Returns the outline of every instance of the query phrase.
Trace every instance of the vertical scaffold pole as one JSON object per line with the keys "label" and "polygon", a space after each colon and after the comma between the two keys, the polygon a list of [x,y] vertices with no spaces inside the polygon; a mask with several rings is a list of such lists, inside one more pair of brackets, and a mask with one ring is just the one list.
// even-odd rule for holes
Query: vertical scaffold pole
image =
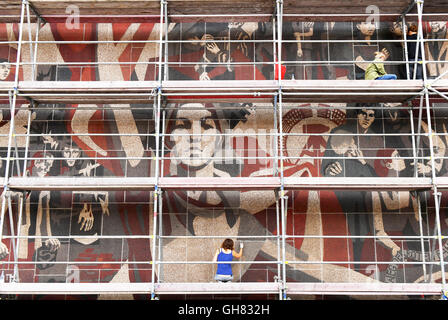
{"label": "vertical scaffold pole", "polygon": [[20,245],[20,241],[22,220],[24,203],[24,195],[23,193],[19,193],[19,203],[18,201],[19,208],[17,226],[17,236],[14,255],[15,264],[14,267],[14,280],[18,282],[20,281],[19,274],[18,261],[19,257]]}
{"label": "vertical scaffold pole", "polygon": [[1,241],[3,234],[3,230],[4,220],[7,202],[7,196],[9,196],[9,191],[5,191],[1,194],[0,199],[1,199],[1,203],[0,222],[0,241]]}
{"label": "vertical scaffold pole", "polygon": [[[426,279],[426,265],[424,241],[423,237],[424,235],[423,230],[421,210],[421,202],[420,193],[417,191],[415,191],[416,200],[419,219],[420,244],[421,248],[422,256],[422,265],[423,269],[424,279]],[[409,109],[412,139],[412,143],[414,163],[415,168],[417,168],[416,162],[417,154],[415,138],[414,117],[412,105]],[[416,178],[417,176],[417,172],[415,169],[414,174]]]}
{"label": "vertical scaffold pole", "polygon": [[39,15],[39,17],[37,19],[37,23],[35,37],[35,41],[33,59],[33,66],[32,64],[33,72],[33,81],[37,80],[37,61],[38,47],[39,33],[41,26],[42,20]]}
{"label": "vertical scaffold pole", "polygon": [[282,234],[282,299],[286,301],[286,247],[285,249],[286,243],[286,200],[284,187],[283,152],[283,130],[282,119],[283,115],[282,94],[282,79],[281,75],[282,55],[282,37],[283,15],[283,0],[277,0],[277,40],[278,47],[277,48],[277,66],[279,90],[278,94],[279,128],[280,139],[278,140],[280,150],[280,154],[279,158],[280,162],[280,181],[281,179],[280,195]]}
{"label": "vertical scaffold pole", "polygon": [[402,29],[404,45],[403,47],[404,49],[404,53],[406,64],[406,70],[407,80],[410,80],[410,72],[409,65],[408,52],[407,33],[407,27],[405,17],[405,15],[403,15],[402,18]]}
{"label": "vertical scaffold pole", "polygon": [[7,199],[8,203],[8,207],[9,217],[11,242],[12,246],[12,251],[14,255],[14,269],[13,280],[15,283],[16,279],[16,269],[18,265],[18,260],[16,248],[16,239],[18,240],[15,235],[14,221],[13,214],[13,210],[11,200],[11,196],[8,196]]}
{"label": "vertical scaffold pole", "polygon": [[[162,249],[163,243],[163,237],[162,239],[163,231],[163,223],[162,219],[163,215],[163,194],[162,191],[159,200],[159,236],[160,234],[158,245],[158,261],[162,261],[163,255]],[[161,157],[160,174],[162,178],[164,174],[164,148],[166,121],[166,112],[164,109],[162,119],[162,126]],[[157,266],[158,270],[157,275],[157,282],[160,282],[162,269],[163,267],[160,262]]]}
{"label": "vertical scaffold pole", "polygon": [[437,231],[438,244],[439,248],[440,262],[442,285],[442,290],[445,291],[446,286],[445,267],[444,263],[442,239],[440,221],[440,208],[438,188],[436,182],[436,177],[434,151],[434,145],[433,138],[434,134],[432,130],[430,104],[429,95],[425,52],[424,48],[422,19],[424,3],[423,0],[417,0],[418,20],[418,24],[419,42],[422,58],[424,89],[424,94],[426,105],[426,110],[428,130],[428,136],[430,151],[431,170],[435,207],[435,216]]}
{"label": "vertical scaffold pole", "polygon": [[160,201],[159,197],[160,191],[158,187],[159,183],[159,160],[160,124],[160,115],[161,103],[162,89],[161,87],[163,78],[162,77],[162,62],[163,52],[162,48],[163,42],[164,18],[164,14],[167,2],[164,0],[160,0],[160,15],[159,38],[159,59],[158,68],[159,66],[158,74],[159,86],[157,90],[157,109],[154,120],[155,122],[155,131],[156,147],[154,160],[155,162],[155,185],[153,207],[153,233],[152,238],[153,242],[152,251],[152,276],[151,299],[155,299],[155,270],[157,261],[156,246],[158,237],[157,236],[158,201]]}
{"label": "vertical scaffold pole", "polygon": [[26,0],[22,0],[21,14],[19,32],[17,55],[15,71],[14,90],[12,101],[10,105],[10,113],[11,117],[10,122],[10,127],[8,139],[7,155],[6,162],[4,182],[4,191],[6,191],[8,183],[10,167],[11,155],[11,146],[14,133],[15,121],[15,113],[16,107],[18,86],[19,82],[20,66],[21,54],[23,34],[24,14],[25,10],[25,6],[28,1]]}
{"label": "vertical scaffold pole", "polygon": [[167,2],[165,0],[164,5],[165,5],[164,14],[164,31],[165,35],[164,50],[164,75],[163,80],[166,81],[168,80],[168,70],[169,66],[168,61],[168,48],[169,50],[168,43],[168,26],[169,28],[168,22],[168,18],[167,5],[166,7]]}
{"label": "vertical scaffold pole", "polygon": [[28,108],[27,128],[26,137],[25,147],[24,158],[22,174],[23,177],[26,177],[26,169],[28,157],[29,144],[30,138],[30,134],[31,120],[34,104],[33,100],[32,102]]}
{"label": "vertical scaffold pole", "polygon": [[[26,4],[26,5],[27,27],[28,25],[28,36],[29,42],[30,60],[34,62],[34,59],[33,46],[31,42],[32,40],[31,26],[30,13],[30,6],[28,1]],[[35,72],[34,63],[31,67],[31,79],[34,80],[35,78]]]}
{"label": "vertical scaffold pole", "polygon": [[23,34],[24,17],[25,13],[25,7],[29,1],[25,0],[22,0],[21,11],[20,23],[19,28],[19,35],[17,53],[15,68],[14,91],[12,98],[10,102],[10,128],[8,138],[8,142],[5,172],[3,187],[2,199],[2,203],[0,217],[0,241],[2,240],[4,219],[5,214],[8,200],[6,198],[10,196],[9,193],[9,189],[8,185],[11,157],[12,140],[14,135],[15,119],[15,111],[16,107],[18,86],[19,82],[20,66],[21,55]]}

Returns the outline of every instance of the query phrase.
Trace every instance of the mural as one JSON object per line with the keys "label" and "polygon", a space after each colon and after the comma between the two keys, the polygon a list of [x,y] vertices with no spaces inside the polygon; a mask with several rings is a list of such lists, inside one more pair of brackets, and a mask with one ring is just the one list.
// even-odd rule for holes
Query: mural
{"label": "mural", "polygon": [[[288,195],[287,228],[287,261],[299,261],[287,265],[288,282],[425,282],[429,273],[434,281],[441,281],[440,269],[404,263],[440,260],[433,241],[416,239],[399,240],[390,236],[433,235],[435,226],[434,200],[431,194],[417,194],[408,192],[324,191],[290,191]],[[18,274],[21,282],[151,282],[152,241],[147,238],[153,231],[153,192],[65,192],[33,191],[24,195],[25,207],[19,220],[18,193],[13,194],[13,212],[5,214],[2,235],[9,236],[19,222],[21,238],[17,251],[7,236],[0,245],[0,259],[13,262],[16,254],[20,262]],[[7,104],[1,106],[0,132],[1,156],[6,157],[10,118],[15,116],[15,133],[26,133],[29,111],[31,119],[28,161],[24,162],[26,138],[17,138],[24,175],[37,177],[154,176],[155,125],[152,101],[143,105],[41,105],[31,111],[28,105],[19,105],[16,114],[11,115]],[[431,176],[430,160],[413,161],[409,105],[349,104],[285,104],[283,118],[283,163],[285,176],[306,177],[390,177]],[[166,104],[164,128],[162,174],[166,177],[272,177],[278,165],[275,161],[274,116],[271,104],[257,103],[198,103]],[[177,191],[163,192],[162,235],[173,236],[162,240],[164,261],[211,261],[222,239],[184,238],[174,236],[227,236],[239,240],[241,236],[258,236],[244,242],[244,261],[277,260],[277,230],[275,196],[274,191]],[[386,49],[395,63],[385,64],[386,71],[406,79],[402,43],[375,41],[401,39],[403,26],[399,23],[382,23],[379,27],[363,22],[292,22],[285,24],[283,37],[286,41],[282,50],[286,79],[364,79],[365,69],[377,51]],[[168,56],[170,64],[167,72],[169,80],[274,80],[272,29],[271,23],[171,23],[168,28]],[[38,47],[36,81],[139,81],[157,79],[158,46],[156,42],[118,43],[109,42],[102,44],[43,44]],[[81,24],[79,29],[67,29],[64,24],[45,24],[39,33],[40,40],[158,40],[159,24]],[[166,264],[155,275],[164,282],[208,282],[213,280],[214,266],[199,264]],[[17,47],[2,42],[18,39],[18,25],[0,24],[0,80],[13,81],[16,70],[6,62],[15,63]],[[235,281],[274,281],[278,267],[273,264],[234,264]],[[436,132],[446,133],[446,110],[436,109],[429,120],[423,115],[421,129],[428,133],[428,120]],[[424,27],[426,39],[446,39],[446,22],[432,22]],[[446,42],[427,43],[426,52],[431,61],[445,61]],[[447,136],[432,136],[435,154],[444,158],[448,144]],[[441,201],[442,233],[448,228],[446,194]],[[429,141],[426,136],[420,140],[419,157],[430,157]],[[433,63],[428,71],[431,78],[445,72],[445,63]],[[435,170],[440,177],[448,174],[446,160],[437,159]],[[3,263],[1,273],[6,280],[14,271],[13,264]],[[25,65],[18,76],[22,80],[32,80],[31,68]],[[21,61],[30,61],[30,52],[25,44]],[[360,39],[360,43],[328,42],[332,40]],[[340,236],[331,238],[294,237],[304,235]],[[413,120],[414,128],[418,127],[418,111],[416,107]],[[299,262],[325,261],[319,265]],[[4,177],[5,168],[2,160],[0,170]],[[20,174],[12,165],[13,175]],[[129,235],[143,237],[122,239]],[[374,235],[383,236],[377,239],[367,238]],[[111,63],[95,65],[90,62]]]}

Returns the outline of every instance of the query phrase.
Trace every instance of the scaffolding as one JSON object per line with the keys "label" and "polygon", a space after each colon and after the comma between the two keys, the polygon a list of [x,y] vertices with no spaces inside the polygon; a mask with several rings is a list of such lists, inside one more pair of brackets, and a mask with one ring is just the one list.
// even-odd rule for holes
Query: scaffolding
{"label": "scaffolding", "polygon": [[[440,212],[441,191],[448,190],[448,177],[437,176],[436,161],[445,158],[435,155],[433,137],[444,135],[434,131],[431,122],[431,114],[437,106],[431,103],[448,100],[448,80],[443,79],[447,72],[434,79],[428,79],[424,44],[430,40],[423,37],[423,21],[448,19],[448,3],[428,0],[405,0],[388,3],[377,1],[368,2],[382,8],[381,19],[388,21],[416,21],[419,27],[416,50],[421,52],[422,61],[403,61],[385,62],[406,65],[408,80],[396,80],[392,86],[386,81],[330,80],[282,80],[282,65],[323,63],[320,61],[284,61],[280,58],[265,63],[277,71],[276,80],[247,80],[181,81],[168,79],[168,69],[173,62],[168,59],[168,44],[186,42],[190,40],[169,40],[167,31],[169,23],[204,21],[220,22],[243,21],[268,21],[272,23],[272,46],[275,57],[281,57],[287,40],[283,39],[284,21],[363,21],[370,15],[362,12],[354,1],[345,1],[343,6],[321,1],[282,0],[270,1],[227,1],[219,8],[205,1],[93,1],[5,0],[1,5],[0,22],[19,23],[16,63],[9,63],[16,70],[14,81],[0,81],[0,103],[9,104],[11,114],[1,207],[0,239],[11,239],[15,260],[0,263],[14,265],[14,272],[9,282],[1,283],[0,294],[150,294],[152,298],[167,294],[272,294],[283,300],[292,295],[422,295],[437,295],[446,290],[444,251]],[[298,235],[287,235],[288,190],[395,191],[416,192],[419,203],[421,193],[429,191],[433,193],[435,209],[435,231],[433,235],[412,237],[402,236],[386,236],[392,239],[432,240],[440,261],[403,262],[399,264],[420,264],[425,268],[441,267],[441,282],[405,283],[307,283],[287,281],[287,266],[300,265],[352,264],[360,261],[291,261],[287,258],[286,241],[298,238],[348,238],[352,236]],[[19,261],[17,256],[21,238],[29,239],[34,237],[19,235],[26,194],[32,191],[147,191],[153,195],[153,219],[150,234],[138,236],[114,236],[124,239],[146,238],[151,247],[152,261],[105,261],[104,264],[124,263],[145,265],[151,267],[151,282],[131,283],[25,283],[18,280],[18,265],[38,263]],[[277,235],[258,236],[263,239],[272,238],[277,244],[277,261],[235,261],[231,264],[257,264],[274,265],[278,275],[273,282],[204,283],[173,283],[160,281],[161,267],[172,264],[193,265],[214,263],[210,261],[163,261],[163,241],[175,236],[163,235],[163,199],[165,192],[174,190],[244,191],[267,190],[275,193]],[[292,177],[284,176],[284,161],[295,157],[285,155],[283,143],[285,136],[294,136],[283,131],[283,115],[288,103],[315,103],[366,102],[373,103],[409,103],[410,122],[412,127],[413,161],[429,160],[431,164],[431,176],[425,176],[382,178]],[[38,159],[28,156],[32,112],[47,104],[62,104],[61,110],[68,110],[71,104],[152,104],[155,128],[155,148],[151,157],[114,157],[115,160],[151,160],[155,165],[153,177],[29,177],[25,174],[27,162]],[[267,104],[273,116],[275,154],[267,158],[273,161],[274,170],[269,177],[165,177],[163,169],[165,159],[163,139],[171,135],[165,132],[167,103],[189,103],[198,101],[231,103],[244,101]],[[158,39],[142,41],[156,43],[158,51],[158,61],[141,63],[155,66],[156,78],[152,81],[82,81],[76,82],[36,81],[37,66],[54,62],[37,62],[38,46],[47,43],[60,44],[107,43],[107,40],[89,41],[39,41],[39,32],[44,23],[55,23],[67,21],[66,7],[75,2],[80,6],[80,21],[100,23],[121,22],[151,22],[159,24]],[[27,132],[23,135],[15,132],[15,116],[19,104],[29,104]],[[422,65],[424,78],[418,81],[409,71],[409,65]],[[421,139],[428,136],[430,157],[420,157]],[[20,80],[18,71],[30,67],[32,80]],[[18,222],[14,225],[12,200],[16,196],[18,205]],[[23,157],[17,145],[18,137],[24,137],[27,142]],[[26,45],[30,48],[30,62],[22,62],[21,55]],[[9,220],[12,235],[2,235],[3,226]],[[418,128],[413,127],[413,111],[418,111]],[[427,132],[421,129],[422,116],[426,112]],[[257,239],[257,236],[238,235],[238,240]],[[357,61],[337,61],[332,63],[349,64]],[[111,66],[115,62],[92,62]],[[384,236],[376,235],[364,238],[380,239]],[[361,264],[381,264],[378,260]],[[411,40],[396,40],[407,45]],[[245,63],[225,62],[234,66]],[[309,136],[316,133],[304,133],[296,135]],[[185,238],[208,238],[200,235]],[[208,236],[215,240],[225,236]],[[301,40],[311,43],[321,40]],[[127,134],[118,133],[109,135],[122,136]],[[255,44],[257,40],[244,40]],[[99,238],[115,238],[103,235]],[[243,40],[228,40],[237,43]],[[36,32],[32,36],[33,24]],[[318,160],[323,157],[309,157]],[[109,40],[116,44],[121,41]],[[126,7],[126,15],[121,14]]]}

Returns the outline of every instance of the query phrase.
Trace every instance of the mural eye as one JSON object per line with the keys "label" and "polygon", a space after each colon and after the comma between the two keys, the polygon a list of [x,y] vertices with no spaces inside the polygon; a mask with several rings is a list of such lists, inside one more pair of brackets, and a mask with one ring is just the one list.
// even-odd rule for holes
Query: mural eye
{"label": "mural eye", "polygon": [[180,120],[176,120],[175,125],[175,129],[189,129],[191,128],[191,124],[190,121],[183,119],[178,119]]}
{"label": "mural eye", "polygon": [[207,119],[201,119],[201,127],[205,130],[213,129],[215,126],[214,127],[214,123],[213,119],[209,118],[205,118]]}

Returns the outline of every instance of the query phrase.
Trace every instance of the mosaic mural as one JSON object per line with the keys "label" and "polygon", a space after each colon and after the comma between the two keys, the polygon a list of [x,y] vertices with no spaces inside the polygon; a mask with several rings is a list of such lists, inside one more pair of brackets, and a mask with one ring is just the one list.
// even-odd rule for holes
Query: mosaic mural
{"label": "mosaic mural", "polygon": [[[408,192],[322,191],[289,191],[287,195],[287,234],[294,236],[386,236],[378,239],[332,237],[328,238],[294,237],[287,239],[287,261],[326,261],[322,264],[290,263],[287,267],[288,282],[425,282],[424,274],[432,274],[432,281],[441,281],[440,268],[402,262],[438,261],[437,248],[432,241],[416,239],[398,240],[388,236],[433,235],[435,226],[434,200],[431,194],[421,194],[420,206],[416,194]],[[13,197],[12,225],[20,224],[21,238],[18,251],[20,282],[150,282],[152,253],[153,196],[152,192],[65,192],[33,191],[26,194],[22,218],[18,216],[17,197]],[[382,104],[300,104],[285,104],[282,124],[285,135],[283,140],[284,176],[299,177],[391,177],[430,176],[432,167],[428,159],[413,163],[410,113],[407,105],[386,106]],[[42,105],[31,111],[30,136],[27,162],[19,161],[25,175],[35,177],[60,176],[117,176],[122,177],[154,176],[155,124],[152,100],[140,105]],[[275,161],[274,116],[272,104],[254,103],[198,103],[168,104],[165,108],[165,138],[160,140],[165,159],[160,170],[165,177],[253,177],[272,176],[277,165]],[[80,29],[69,29],[63,24],[45,24],[39,33],[39,40],[139,40],[133,43],[57,44],[43,43],[38,46],[36,81],[148,81],[157,79],[158,44],[147,40],[158,40],[159,24],[80,24]],[[274,80],[272,23],[255,23],[170,23],[168,31],[169,80]],[[404,61],[403,47],[400,42],[375,42],[402,38],[402,26],[398,23],[382,23],[378,29],[373,23],[292,22],[284,25],[283,60],[286,66],[285,79],[363,79],[368,60],[373,60],[375,52],[386,48],[390,54],[389,61]],[[274,191],[192,191],[178,190],[163,193],[163,236],[229,236],[236,240],[241,236],[278,236]],[[163,240],[163,261],[211,261],[221,239],[170,237]],[[164,282],[212,282],[215,266],[208,264],[166,264],[155,275]],[[275,261],[278,255],[276,237],[245,239],[243,261]],[[234,264],[235,281],[252,282],[275,281],[277,264]],[[3,63],[16,61],[17,46],[0,43],[0,81],[13,81],[16,69]],[[4,177],[10,118],[9,106],[4,104],[0,116],[1,173]],[[447,42],[427,43],[426,54],[430,61],[446,61]],[[424,28],[426,38],[447,39],[447,22],[430,22]],[[15,134],[26,134],[29,105],[19,105],[15,116]],[[0,23],[0,41],[15,41],[18,37],[18,25]],[[431,116],[432,128],[440,133],[446,133],[446,112],[438,108]],[[448,136],[433,136],[435,155],[445,157],[448,144]],[[15,260],[11,239],[6,237],[0,247],[2,262]],[[407,78],[404,64],[386,64],[386,70],[401,79]],[[436,77],[448,69],[446,63],[428,64],[429,77]],[[441,201],[441,221],[443,233],[448,228],[446,194]],[[422,137],[418,156],[430,156],[428,137]],[[435,161],[437,176],[448,175],[446,160]],[[20,80],[32,80],[31,65],[24,65],[19,74]],[[3,263],[1,272],[5,282],[14,271],[13,264]],[[12,235],[9,212],[4,219],[3,236]],[[25,155],[26,136],[16,139],[20,157]],[[30,61],[29,45],[24,45],[22,61]],[[428,132],[428,119],[424,113],[421,126],[423,132]],[[418,108],[414,108],[414,128],[418,128]],[[91,65],[92,61],[114,63]],[[19,175],[14,165],[10,167],[14,175]],[[122,235],[143,237],[122,239]],[[387,161],[374,157],[393,157]],[[111,133],[130,134],[115,137]],[[327,40],[348,40],[344,42],[331,42]],[[187,44],[176,40],[191,40]]]}

